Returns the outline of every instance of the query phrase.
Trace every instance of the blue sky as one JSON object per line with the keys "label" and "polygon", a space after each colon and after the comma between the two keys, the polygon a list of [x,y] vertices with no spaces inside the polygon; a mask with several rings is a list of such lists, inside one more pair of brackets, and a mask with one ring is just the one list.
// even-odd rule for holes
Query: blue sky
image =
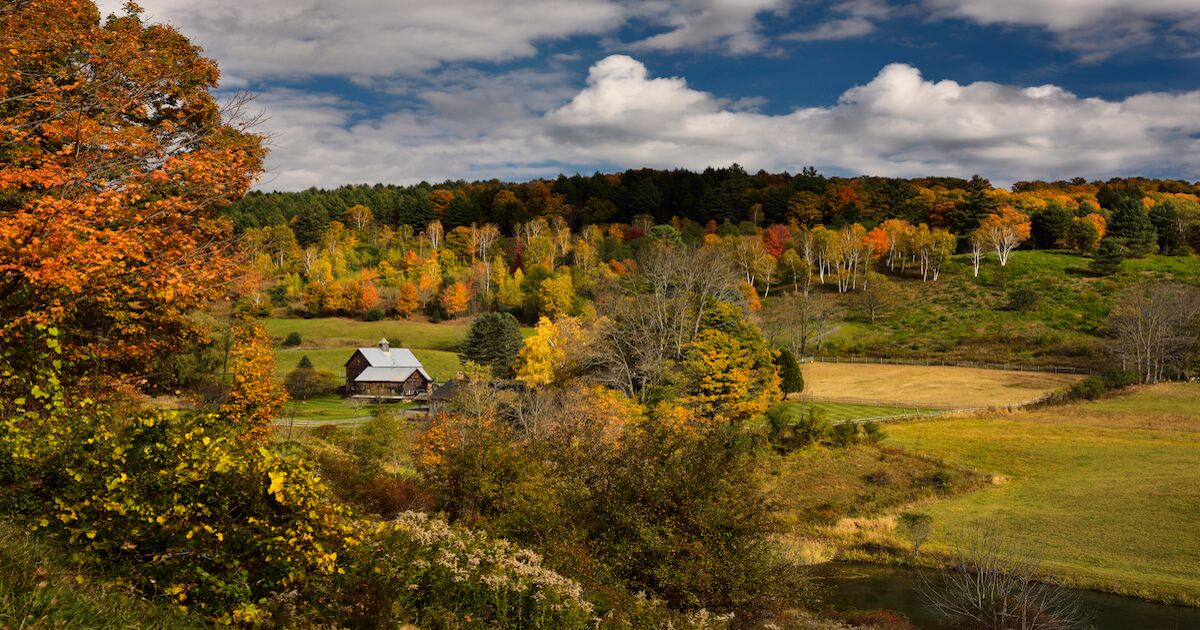
{"label": "blue sky", "polygon": [[[811,165],[833,174],[988,176],[1001,184],[1021,179],[1142,174],[1198,179],[1200,167],[1200,0],[573,0],[343,0],[143,0],[148,19],[173,23],[221,63],[224,89],[255,92],[273,150],[260,188],[288,190],[362,182],[410,183],[423,180],[497,178],[519,180],[554,174],[643,167],[699,167],[740,163],[749,169],[792,170]],[[118,0],[102,0],[101,9],[116,10]]]}

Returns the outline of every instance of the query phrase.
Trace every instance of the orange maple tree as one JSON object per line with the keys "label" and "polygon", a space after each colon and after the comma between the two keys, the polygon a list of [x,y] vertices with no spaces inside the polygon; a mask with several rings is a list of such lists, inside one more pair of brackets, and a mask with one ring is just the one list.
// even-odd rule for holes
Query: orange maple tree
{"label": "orange maple tree", "polygon": [[394,305],[396,310],[401,316],[406,318],[416,311],[420,306],[417,287],[413,282],[404,282],[399,288]]}
{"label": "orange maple tree", "polygon": [[232,276],[231,226],[214,209],[243,195],[262,168],[262,138],[231,122],[239,112],[222,107],[213,96],[219,75],[216,64],[170,26],[144,24],[134,3],[102,23],[96,5],[88,0],[25,0],[0,4],[0,344],[14,343],[34,324],[51,324],[62,330],[65,347],[106,373],[136,373],[152,355],[200,333],[186,314],[222,292]]}
{"label": "orange maple tree", "polygon": [[463,313],[467,310],[470,304],[471,294],[470,288],[464,282],[454,282],[446,287],[441,296],[440,300],[442,308],[446,311],[447,315],[454,318]]}

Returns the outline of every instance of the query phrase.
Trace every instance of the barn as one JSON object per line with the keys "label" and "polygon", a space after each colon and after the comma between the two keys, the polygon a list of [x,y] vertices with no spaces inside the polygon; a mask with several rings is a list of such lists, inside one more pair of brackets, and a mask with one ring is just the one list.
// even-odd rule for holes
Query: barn
{"label": "barn", "polygon": [[405,348],[391,348],[387,339],[381,339],[376,347],[358,348],[345,364],[346,380],[345,394],[350,397],[401,400],[427,400],[433,389],[433,381],[412,352]]}

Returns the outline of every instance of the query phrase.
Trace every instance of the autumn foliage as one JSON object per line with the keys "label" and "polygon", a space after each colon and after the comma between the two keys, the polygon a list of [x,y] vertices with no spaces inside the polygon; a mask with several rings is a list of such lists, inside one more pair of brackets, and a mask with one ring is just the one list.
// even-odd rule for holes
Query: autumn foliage
{"label": "autumn foliage", "polygon": [[232,273],[225,251],[230,237],[230,227],[213,210],[241,196],[260,170],[263,151],[260,138],[232,125],[211,92],[218,82],[218,68],[184,37],[168,26],[143,24],[135,6],[102,24],[95,4],[81,0],[29,0],[0,6],[0,282],[0,340],[19,335],[31,324],[53,322],[63,331],[63,342],[74,351],[97,358],[94,365],[108,371],[136,372],[148,357],[195,333],[185,314],[221,292]]}
{"label": "autumn foliage", "polygon": [[278,416],[288,396],[283,388],[274,381],[274,357],[271,351],[271,343],[265,329],[258,323],[249,323],[236,326],[232,329],[233,343],[230,353],[230,389],[225,403],[221,409],[222,414],[232,422],[241,426],[247,438],[256,441],[266,439],[270,434],[272,421]]}

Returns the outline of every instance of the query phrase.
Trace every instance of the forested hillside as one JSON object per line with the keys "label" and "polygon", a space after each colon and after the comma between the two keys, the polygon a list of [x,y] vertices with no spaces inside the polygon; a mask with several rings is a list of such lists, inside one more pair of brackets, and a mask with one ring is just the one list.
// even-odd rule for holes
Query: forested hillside
{"label": "forested hillside", "polygon": [[1022,182],[1009,190],[994,188],[984,179],[827,178],[810,170],[798,175],[747,174],[736,166],[702,172],[645,170],[516,184],[451,182],[434,187],[357,186],[292,193],[251,193],[227,210],[241,228],[240,247],[253,264],[236,287],[239,308],[264,315],[276,308],[304,317],[338,315],[367,319],[427,317],[437,320],[499,309],[533,325],[539,317],[590,316],[603,296],[635,278],[638,265],[655,243],[686,250],[712,249],[716,264],[732,266],[741,279],[741,300],[757,312],[776,345],[789,345],[797,355],[828,353],[1094,366],[1105,360],[1095,351],[1114,292],[1144,274],[1195,282],[1194,265],[1170,262],[1191,260],[1200,240],[1198,185],[1172,180],[1123,179],[1106,182]]}

